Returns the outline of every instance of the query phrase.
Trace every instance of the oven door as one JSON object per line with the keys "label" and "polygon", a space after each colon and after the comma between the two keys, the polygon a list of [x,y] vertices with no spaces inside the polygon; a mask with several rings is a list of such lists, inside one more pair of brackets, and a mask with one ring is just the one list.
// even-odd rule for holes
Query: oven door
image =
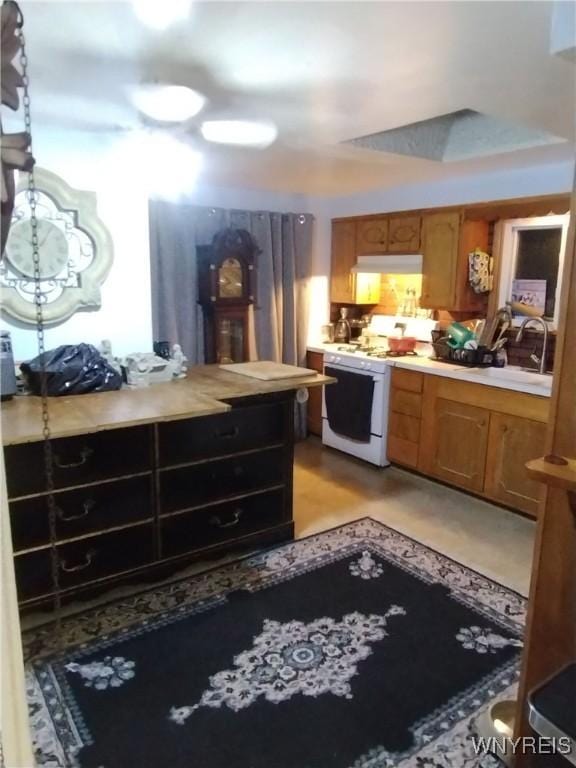
{"label": "oven door", "polygon": [[[330,368],[360,375],[369,376],[374,380],[374,387],[371,416],[371,434],[369,442],[357,441],[334,432],[329,426],[326,409],[325,397],[323,395],[322,416],[322,440],[323,444],[370,462],[379,466],[386,466],[390,463],[386,460],[386,443],[390,378],[390,371],[387,367],[384,372],[377,373],[364,371],[338,364],[330,363]],[[330,386],[338,386],[336,383]]]}

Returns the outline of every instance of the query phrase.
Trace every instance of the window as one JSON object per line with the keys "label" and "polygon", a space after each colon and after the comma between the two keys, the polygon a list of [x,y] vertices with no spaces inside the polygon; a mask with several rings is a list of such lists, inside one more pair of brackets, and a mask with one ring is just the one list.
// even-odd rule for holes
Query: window
{"label": "window", "polygon": [[[506,301],[518,301],[541,309],[551,328],[557,328],[563,259],[566,243],[569,215],[551,216],[502,221],[501,275],[500,273],[499,306],[504,306]],[[514,318],[515,324],[519,324],[523,318],[519,316]]]}

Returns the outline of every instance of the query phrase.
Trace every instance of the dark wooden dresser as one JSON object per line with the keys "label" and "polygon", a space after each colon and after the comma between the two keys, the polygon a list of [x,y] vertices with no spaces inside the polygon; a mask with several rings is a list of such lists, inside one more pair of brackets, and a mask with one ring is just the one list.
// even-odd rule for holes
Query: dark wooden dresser
{"label": "dark wooden dresser", "polygon": [[[53,439],[53,449],[60,587],[64,602],[105,590],[115,582],[154,580],[195,560],[219,556],[230,550],[251,550],[292,537],[293,390],[229,399],[227,412],[98,431]],[[44,480],[43,443],[39,440],[4,446],[4,451],[18,593],[22,609],[50,605],[53,599],[47,499]]]}

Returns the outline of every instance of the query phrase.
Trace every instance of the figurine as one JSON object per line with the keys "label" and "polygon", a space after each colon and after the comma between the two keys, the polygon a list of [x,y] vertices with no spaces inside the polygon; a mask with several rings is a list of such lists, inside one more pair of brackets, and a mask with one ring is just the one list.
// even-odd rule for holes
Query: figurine
{"label": "figurine", "polygon": [[181,378],[185,376],[187,369],[186,365],[187,359],[184,354],[180,345],[175,343],[172,348],[171,360],[173,361],[174,365],[174,372],[173,374],[175,378]]}

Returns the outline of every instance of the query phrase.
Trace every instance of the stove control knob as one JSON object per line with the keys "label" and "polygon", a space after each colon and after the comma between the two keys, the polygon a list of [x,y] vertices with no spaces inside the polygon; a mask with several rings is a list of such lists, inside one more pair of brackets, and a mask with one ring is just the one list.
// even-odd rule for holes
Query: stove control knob
{"label": "stove control knob", "polygon": [[371,369],[372,365],[370,362],[367,362],[365,367],[367,368],[365,369]]}
{"label": "stove control knob", "polygon": [[338,363],[339,363],[341,359],[338,355],[335,359],[335,362]]}
{"label": "stove control knob", "polygon": [[365,362],[361,362],[360,365],[361,368],[363,368],[367,365],[366,364]]}

